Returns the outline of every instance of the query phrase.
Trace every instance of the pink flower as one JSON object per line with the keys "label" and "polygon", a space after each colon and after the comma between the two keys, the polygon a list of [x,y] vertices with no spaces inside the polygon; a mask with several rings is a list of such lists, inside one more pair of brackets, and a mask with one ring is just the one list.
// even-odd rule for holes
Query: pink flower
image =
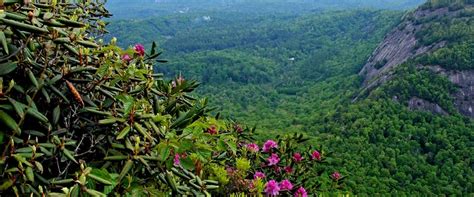
{"label": "pink flower", "polygon": [[238,133],[242,133],[243,131],[242,127],[241,126],[236,124],[234,127],[235,131]]}
{"label": "pink flower", "polygon": [[285,167],[284,168],[285,172],[289,174],[291,174],[293,172],[293,168],[292,170],[291,166],[287,166]]}
{"label": "pink flower", "polygon": [[127,62],[127,63],[132,59],[128,54],[124,54],[122,57],[122,61]]}
{"label": "pink flower", "polygon": [[280,173],[281,173],[282,168],[278,166],[275,165],[274,168],[275,173],[279,174]]}
{"label": "pink flower", "polygon": [[293,188],[293,187],[292,183],[288,180],[284,180],[282,181],[281,181],[279,185],[281,190],[292,190]]}
{"label": "pink flower", "polygon": [[179,166],[180,164],[180,155],[176,153],[174,157],[174,166]]}
{"label": "pink flower", "polygon": [[176,83],[177,81],[178,85],[182,85],[180,84],[184,83],[184,81],[186,81],[183,76],[183,74],[182,76],[180,72],[178,78],[176,78]]}
{"label": "pink flower", "polygon": [[250,191],[251,190],[255,189],[255,182],[254,184],[255,180],[251,181],[250,180],[249,187]]}
{"label": "pink flower", "polygon": [[297,162],[297,163],[302,161],[303,159],[303,158],[300,153],[294,153],[293,156],[294,161]]}
{"label": "pink flower", "polygon": [[267,159],[268,163],[268,167],[269,166],[275,165],[279,163],[280,159],[278,155],[274,153],[272,153],[272,155]]}
{"label": "pink flower", "polygon": [[264,179],[266,177],[264,173],[262,172],[257,172],[259,171],[255,172],[254,177],[254,179]]}
{"label": "pink flower", "polygon": [[269,180],[271,181],[267,182],[265,189],[265,193],[266,192],[268,196],[274,196],[279,195],[280,188],[278,184],[275,180]]}
{"label": "pink flower", "polygon": [[340,173],[336,171],[337,172],[334,172],[331,176],[331,177],[334,181],[338,181],[341,177],[341,174]]}
{"label": "pink flower", "polygon": [[136,44],[134,47],[134,49],[135,53],[136,53],[141,56],[144,56],[145,52],[145,49],[143,45],[141,44]]}
{"label": "pink flower", "polygon": [[247,144],[246,147],[249,151],[254,153],[259,151],[259,147],[258,145],[254,143],[249,143],[251,144]]}
{"label": "pink flower", "polygon": [[226,168],[227,173],[229,174],[233,174],[236,170],[234,168],[230,167]]}
{"label": "pink flower", "polygon": [[321,156],[319,152],[316,150],[314,151],[313,152],[311,155],[313,161],[314,160],[316,159],[320,161],[321,160]]}
{"label": "pink flower", "polygon": [[211,127],[207,129],[207,132],[212,135],[213,135],[217,134],[217,130],[216,126],[212,125]]}
{"label": "pink flower", "polygon": [[265,142],[263,146],[263,152],[267,152],[271,150],[273,148],[278,148],[278,146],[276,142],[272,140],[269,140]]}
{"label": "pink flower", "polygon": [[308,195],[306,191],[303,187],[301,187],[295,192],[294,197],[307,197]]}

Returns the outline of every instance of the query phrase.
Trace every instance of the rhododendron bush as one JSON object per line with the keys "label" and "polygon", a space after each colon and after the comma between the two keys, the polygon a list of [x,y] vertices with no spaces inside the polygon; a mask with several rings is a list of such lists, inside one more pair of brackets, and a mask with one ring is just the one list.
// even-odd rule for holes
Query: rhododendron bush
{"label": "rhododendron bush", "polygon": [[158,62],[163,62],[154,42],[148,52],[141,43],[124,50],[116,45],[116,39],[106,43],[96,38],[106,32],[103,17],[110,16],[101,1],[76,1],[69,3],[50,1],[46,4],[20,0],[0,1],[0,46],[0,151],[0,196],[140,196],[213,195],[220,196],[233,194],[264,195],[283,195],[304,196],[341,187],[344,176],[337,172],[325,172],[325,152],[319,147],[301,146],[307,139],[298,134],[290,134],[263,142],[256,142],[253,136],[255,130],[211,115],[206,99],[193,98],[190,93],[198,86],[197,82],[186,80],[182,75],[171,81],[164,80],[161,74],[154,73],[153,66]]}

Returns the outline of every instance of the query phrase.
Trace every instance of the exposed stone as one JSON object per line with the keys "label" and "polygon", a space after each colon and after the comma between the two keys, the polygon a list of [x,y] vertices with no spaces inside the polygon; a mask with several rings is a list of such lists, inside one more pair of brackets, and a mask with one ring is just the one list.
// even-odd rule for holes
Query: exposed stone
{"label": "exposed stone", "polygon": [[438,105],[438,104],[427,101],[426,100],[415,97],[414,97],[410,99],[408,103],[408,107],[412,110],[416,110],[427,111],[436,114],[443,115],[447,115],[448,113]]}
{"label": "exposed stone", "polygon": [[[416,38],[416,33],[421,29],[423,24],[418,24],[414,21],[425,18],[435,18],[439,16],[451,16],[456,17],[459,11],[450,11],[447,7],[434,10],[428,10],[418,9],[406,15],[403,21],[392,32],[387,35],[382,43],[378,46],[362,69],[359,74],[365,77],[362,93],[371,91],[371,90],[392,79],[394,68],[402,64],[408,60],[423,54],[429,53],[447,45],[446,41],[441,41],[428,46],[423,46],[419,44]],[[454,104],[461,114],[474,118],[474,70],[446,70],[439,66],[423,65],[418,65],[418,69],[426,68],[430,69],[436,73],[446,76],[453,83],[459,87],[458,91],[452,95],[455,99]],[[438,114],[446,114],[446,111],[441,108],[438,104],[429,102],[419,98],[412,98],[409,103],[409,107],[412,109],[428,111]],[[354,100],[357,100],[357,96]]]}

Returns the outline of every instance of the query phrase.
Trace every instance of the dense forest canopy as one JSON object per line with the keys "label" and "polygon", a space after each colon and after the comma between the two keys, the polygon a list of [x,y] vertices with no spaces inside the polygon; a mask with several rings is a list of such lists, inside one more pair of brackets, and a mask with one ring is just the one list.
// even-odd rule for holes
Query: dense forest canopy
{"label": "dense forest canopy", "polygon": [[229,12],[248,13],[252,14],[277,13],[282,14],[282,13],[298,15],[304,13],[309,13],[321,10],[370,9],[388,9],[397,10],[412,9],[426,1],[424,0],[137,0],[132,2],[125,0],[110,0],[107,6],[115,16],[111,19],[140,19],[173,14],[181,14],[201,12],[224,11]]}

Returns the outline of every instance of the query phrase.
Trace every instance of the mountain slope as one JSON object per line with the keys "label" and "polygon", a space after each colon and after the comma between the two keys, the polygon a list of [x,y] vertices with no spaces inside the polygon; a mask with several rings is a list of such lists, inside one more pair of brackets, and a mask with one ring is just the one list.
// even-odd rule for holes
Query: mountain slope
{"label": "mountain slope", "polygon": [[[404,102],[408,102],[409,108],[426,110],[440,114],[458,113],[474,118],[474,28],[474,8],[471,1],[461,1],[445,5],[436,4],[432,1],[405,16],[403,21],[394,31],[387,35],[385,39],[375,51],[359,74],[365,77],[364,87],[368,92],[393,79],[400,80],[400,72],[399,65],[415,67],[418,71],[435,73],[448,79],[455,86],[455,90],[451,90],[443,92],[425,94],[419,89],[414,88],[411,92],[403,92],[404,87],[394,91],[392,96]],[[443,99],[433,98],[435,94],[440,95],[450,95]]]}

